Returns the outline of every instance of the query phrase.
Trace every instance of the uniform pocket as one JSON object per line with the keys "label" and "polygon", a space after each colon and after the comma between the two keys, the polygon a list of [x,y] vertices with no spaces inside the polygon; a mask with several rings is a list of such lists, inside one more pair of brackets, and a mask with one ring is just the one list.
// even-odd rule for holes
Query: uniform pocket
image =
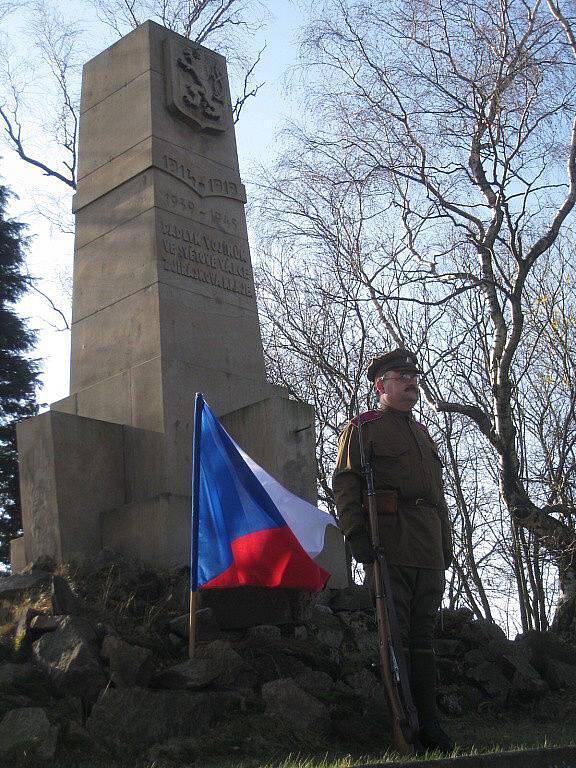
{"label": "uniform pocket", "polygon": [[[375,490],[376,508],[379,521],[393,521],[397,512],[397,503],[398,495],[396,491],[392,490]],[[366,491],[363,494],[363,505],[366,511],[368,511],[368,497]]]}

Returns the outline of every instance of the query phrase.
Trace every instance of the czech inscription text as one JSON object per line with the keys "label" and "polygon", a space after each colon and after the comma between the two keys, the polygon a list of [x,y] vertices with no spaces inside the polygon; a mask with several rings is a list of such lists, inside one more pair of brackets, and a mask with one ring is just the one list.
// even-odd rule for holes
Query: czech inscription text
{"label": "czech inscription text", "polygon": [[249,297],[254,297],[249,259],[247,249],[235,243],[231,244],[220,238],[201,233],[189,227],[162,220],[160,222],[163,266],[165,270]]}

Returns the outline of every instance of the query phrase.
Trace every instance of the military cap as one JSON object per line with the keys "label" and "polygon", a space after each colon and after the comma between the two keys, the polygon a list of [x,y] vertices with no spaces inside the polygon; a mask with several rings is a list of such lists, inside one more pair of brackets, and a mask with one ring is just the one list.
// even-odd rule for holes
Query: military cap
{"label": "military cap", "polygon": [[419,367],[416,355],[412,352],[405,349],[396,349],[382,355],[373,357],[367,369],[367,377],[371,382],[375,381],[376,377],[382,375],[389,370],[408,371],[416,373],[422,373]]}

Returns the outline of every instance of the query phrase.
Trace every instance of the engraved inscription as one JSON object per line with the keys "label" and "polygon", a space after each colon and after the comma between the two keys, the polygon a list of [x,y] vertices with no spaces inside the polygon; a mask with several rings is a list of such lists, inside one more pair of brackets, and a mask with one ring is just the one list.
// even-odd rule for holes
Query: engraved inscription
{"label": "engraved inscription", "polygon": [[162,203],[164,207],[184,216],[193,216],[205,224],[228,234],[236,235],[240,235],[240,223],[238,219],[226,212],[221,211],[211,206],[199,205],[197,201],[190,197],[168,189],[163,189],[161,195]]}
{"label": "engraved inscription", "polygon": [[162,168],[175,177],[183,181],[202,197],[209,197],[213,196],[229,198],[245,202],[246,198],[244,185],[239,182],[220,177],[206,175],[199,172],[177,158],[164,154],[162,158]]}
{"label": "engraved inscription", "polygon": [[196,129],[218,132],[226,131],[231,124],[231,107],[226,95],[226,74],[224,64],[208,50],[189,42],[178,42],[168,39],[165,44],[165,59],[167,102],[170,111]]}
{"label": "engraved inscription", "polygon": [[162,263],[164,269],[214,286],[250,297],[254,296],[247,249],[236,243],[231,244],[220,238],[201,233],[190,227],[178,225],[172,222],[160,220]]}

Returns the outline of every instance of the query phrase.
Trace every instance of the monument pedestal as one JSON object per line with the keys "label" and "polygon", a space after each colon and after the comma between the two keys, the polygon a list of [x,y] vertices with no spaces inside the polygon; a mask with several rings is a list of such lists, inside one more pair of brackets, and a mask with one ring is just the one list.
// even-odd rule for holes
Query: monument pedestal
{"label": "monument pedestal", "polygon": [[[313,409],[293,401],[266,380],[244,208],[246,197],[239,173],[225,60],[219,55],[149,21],[86,64],[83,75],[79,148],[79,180],[74,202],[76,222],[71,353],[71,394],[46,413],[22,423],[18,428],[24,539],[13,543],[14,566],[47,554],[58,560],[81,560],[107,545],[156,567],[164,570],[189,564],[192,423],[195,392],[201,392],[225,427],[247,453],[294,493],[316,504],[314,418]],[[323,559],[329,571],[342,570]]]}

